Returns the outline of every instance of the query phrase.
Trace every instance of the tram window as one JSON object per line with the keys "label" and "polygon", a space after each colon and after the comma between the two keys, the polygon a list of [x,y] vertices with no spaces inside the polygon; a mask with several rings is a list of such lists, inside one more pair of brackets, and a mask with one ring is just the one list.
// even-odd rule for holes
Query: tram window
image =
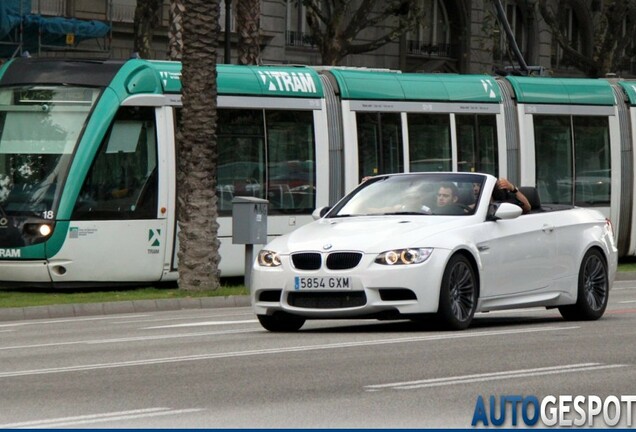
{"label": "tram window", "polygon": [[357,123],[358,147],[359,162],[358,173],[361,179],[369,175],[396,173],[404,171],[401,121],[399,113],[384,113],[358,112],[356,117]]}
{"label": "tram window", "polygon": [[15,214],[50,217],[56,213],[56,209],[70,162],[85,123],[91,109],[91,102],[96,99],[100,91],[96,89],[85,89],[74,87],[44,86],[27,86],[16,88],[0,88],[0,202],[3,211],[9,214]]}
{"label": "tram window", "polygon": [[266,111],[268,163],[267,167],[268,177],[267,198],[269,202],[269,213],[311,213],[315,207],[315,193],[316,187],[315,176],[315,146],[313,122],[313,111]]}
{"label": "tram window", "polygon": [[118,112],[113,124],[103,142],[81,190],[73,214],[73,219],[80,220],[150,219],[157,217],[157,156],[154,112],[154,108],[122,107]]}
{"label": "tram window", "polygon": [[572,204],[573,200],[572,185],[573,172],[572,139],[570,116],[558,116],[536,115],[533,118],[534,124],[535,146],[536,178],[537,186],[542,202],[557,204]]}
{"label": "tram window", "polygon": [[269,200],[268,214],[311,213],[315,207],[315,136],[312,111],[222,109],[220,109],[217,133],[219,156],[217,176],[217,193],[220,215],[228,217],[231,213],[233,196],[253,196]]}
{"label": "tram window", "polygon": [[459,114],[455,116],[456,118],[456,123],[458,147],[458,171],[463,172],[476,172],[487,173],[498,177],[498,145],[497,136],[496,119],[494,115],[475,115]]}
{"label": "tram window", "polygon": [[575,189],[574,194],[576,206],[610,205],[610,180],[611,176],[610,163],[609,124],[607,117],[592,117],[574,116],[573,121],[573,131],[575,147]]}
{"label": "tram window", "polygon": [[452,171],[452,155],[450,133],[450,117],[446,114],[407,114],[408,123],[410,170],[411,172],[434,171]]}
{"label": "tram window", "polygon": [[574,204],[584,206],[608,205],[610,201],[611,167],[610,163],[609,124],[607,117],[581,116],[559,116],[537,115],[533,117],[535,134],[536,180],[542,202],[560,204]]}
{"label": "tram window", "polygon": [[263,110],[218,109],[217,138],[218,157],[217,180],[217,193],[219,214],[226,216],[231,215],[232,205],[233,196],[252,196],[265,199],[264,189],[265,179],[265,162],[266,158],[265,145],[264,115]]}

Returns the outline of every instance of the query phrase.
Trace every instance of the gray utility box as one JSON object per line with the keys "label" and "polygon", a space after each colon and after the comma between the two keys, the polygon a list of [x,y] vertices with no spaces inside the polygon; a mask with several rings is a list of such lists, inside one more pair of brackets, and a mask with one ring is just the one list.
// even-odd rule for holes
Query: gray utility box
{"label": "gray utility box", "polygon": [[239,196],[232,199],[232,224],[233,244],[267,244],[267,224],[268,200],[247,196]]}

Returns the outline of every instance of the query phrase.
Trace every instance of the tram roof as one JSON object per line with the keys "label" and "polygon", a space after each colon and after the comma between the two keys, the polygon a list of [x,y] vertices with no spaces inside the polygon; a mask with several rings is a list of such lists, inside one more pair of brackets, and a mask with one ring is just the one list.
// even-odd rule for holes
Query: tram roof
{"label": "tram roof", "polygon": [[433,74],[405,73],[341,69],[328,69],[337,81],[342,99],[371,100],[440,101],[456,101],[497,103],[503,99],[498,86],[492,77],[484,75]]}
{"label": "tram roof", "polygon": [[[217,93],[224,95],[269,96],[302,97],[309,98],[319,98],[323,96],[323,89],[316,71],[308,67],[284,66],[252,66],[219,64],[216,66],[217,72]],[[181,64],[176,62],[156,61],[151,61],[152,66],[161,76],[163,91],[167,93],[180,93],[182,89],[181,84]]]}
{"label": "tram roof", "polygon": [[617,83],[617,84],[622,87],[628,98],[630,105],[636,105],[636,81],[621,81]]}
{"label": "tram roof", "polygon": [[521,103],[550,104],[589,105],[616,105],[615,97],[610,84],[605,80],[578,78],[565,78],[531,77],[508,76],[506,78],[511,84],[516,95],[517,101]]}
{"label": "tram roof", "polygon": [[[150,61],[138,59],[105,61],[49,58],[45,59],[33,59],[19,58],[6,63],[1,69],[0,85],[43,84],[55,84],[101,86],[110,86],[128,94],[142,94],[181,93],[181,62]],[[282,66],[243,66],[218,64],[217,69],[217,94],[227,95],[318,98],[323,97],[323,89],[317,71],[308,67]]]}

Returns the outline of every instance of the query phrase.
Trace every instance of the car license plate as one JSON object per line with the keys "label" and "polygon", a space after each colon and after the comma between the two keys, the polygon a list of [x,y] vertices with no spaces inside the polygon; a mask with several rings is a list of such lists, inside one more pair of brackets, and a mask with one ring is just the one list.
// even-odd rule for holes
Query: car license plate
{"label": "car license plate", "polygon": [[294,290],[317,289],[342,289],[347,290],[352,288],[351,278],[347,277],[304,277],[296,276],[294,279]]}

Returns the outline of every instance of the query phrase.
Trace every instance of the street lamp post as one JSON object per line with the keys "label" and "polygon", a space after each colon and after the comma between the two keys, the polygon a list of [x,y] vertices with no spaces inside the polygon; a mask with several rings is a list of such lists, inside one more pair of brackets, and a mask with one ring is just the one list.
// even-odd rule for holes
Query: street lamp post
{"label": "street lamp post", "polygon": [[224,60],[225,64],[231,64],[231,38],[230,40],[231,32],[231,0],[225,0],[225,37],[224,56]]}

